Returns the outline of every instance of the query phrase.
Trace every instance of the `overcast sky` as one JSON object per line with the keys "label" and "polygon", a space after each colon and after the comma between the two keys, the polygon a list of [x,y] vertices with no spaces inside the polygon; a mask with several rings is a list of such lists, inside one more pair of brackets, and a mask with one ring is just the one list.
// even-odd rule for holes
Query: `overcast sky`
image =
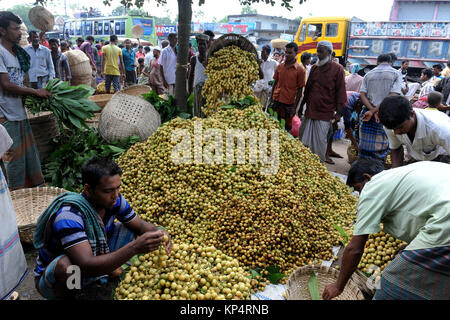
{"label": "overcast sky", "polygon": [[[393,0],[378,0],[374,1],[364,0],[307,0],[305,4],[299,5],[297,0],[292,0],[293,9],[290,11],[280,6],[280,0],[275,0],[277,5],[273,7],[265,4],[256,4],[252,6],[260,14],[278,16],[294,19],[300,16],[304,17],[311,16],[345,16],[350,17],[355,16],[367,21],[384,20],[389,20],[390,11],[392,6]],[[219,20],[228,15],[240,14],[242,8],[238,0],[206,0],[204,5],[198,7],[198,0],[193,0],[193,20],[196,21],[196,15],[200,9],[204,14],[204,18],[200,19],[203,22],[209,22],[215,17]],[[155,0],[146,1],[144,10],[155,16],[166,16],[168,11],[172,19],[176,16],[178,9],[176,0],[167,0],[167,6],[157,8]],[[112,0],[112,7],[104,6],[101,0],[76,0],[81,6],[91,7],[94,2],[99,9],[105,13],[109,12],[120,4],[120,0]],[[0,0],[0,9],[6,9],[18,4],[30,4],[35,2],[32,0]],[[64,0],[53,0],[54,4],[51,10],[55,15],[64,14]],[[67,0],[67,10],[70,15],[69,3],[73,3],[74,0]]]}

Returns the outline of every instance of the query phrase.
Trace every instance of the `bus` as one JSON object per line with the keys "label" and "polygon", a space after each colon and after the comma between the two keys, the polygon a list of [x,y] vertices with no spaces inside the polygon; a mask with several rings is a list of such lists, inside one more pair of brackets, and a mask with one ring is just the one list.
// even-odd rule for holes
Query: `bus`
{"label": "bus", "polygon": [[157,43],[156,30],[153,17],[133,16],[110,16],[106,17],[95,17],[87,18],[69,19],[64,22],[64,37],[69,40],[73,41],[80,37],[83,38],[91,34],[96,40],[109,40],[109,36],[113,34],[117,35],[120,38],[133,38],[131,30],[134,26],[139,25],[143,28],[144,32],[142,39],[150,42]]}

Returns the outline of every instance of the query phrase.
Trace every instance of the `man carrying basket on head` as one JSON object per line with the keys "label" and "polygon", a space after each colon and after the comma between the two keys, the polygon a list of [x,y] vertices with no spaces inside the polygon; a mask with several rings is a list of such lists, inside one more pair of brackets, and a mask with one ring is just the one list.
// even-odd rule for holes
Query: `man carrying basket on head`
{"label": "man carrying basket on head", "polygon": [[21,37],[20,25],[22,22],[20,18],[10,12],[1,11],[0,17],[0,124],[5,127],[13,142],[12,146],[3,156],[9,187],[12,190],[38,186],[44,183],[38,151],[22,100],[22,95],[35,95],[44,98],[48,98],[51,94],[45,89],[36,89],[24,87],[23,82],[25,74],[30,68],[30,57],[27,52],[18,45]]}

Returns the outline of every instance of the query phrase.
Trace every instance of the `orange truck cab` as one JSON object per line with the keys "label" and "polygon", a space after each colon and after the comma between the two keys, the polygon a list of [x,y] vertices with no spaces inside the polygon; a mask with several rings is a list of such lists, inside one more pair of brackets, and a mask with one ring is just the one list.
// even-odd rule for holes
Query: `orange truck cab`
{"label": "orange truck cab", "polygon": [[327,40],[332,42],[336,57],[340,59],[341,63],[343,63],[346,52],[347,41],[348,37],[348,26],[351,19],[344,17],[313,17],[302,19],[302,20],[296,35],[295,41],[299,47],[298,61],[300,62],[302,52],[308,52],[312,54],[316,54],[317,43],[323,40]]}

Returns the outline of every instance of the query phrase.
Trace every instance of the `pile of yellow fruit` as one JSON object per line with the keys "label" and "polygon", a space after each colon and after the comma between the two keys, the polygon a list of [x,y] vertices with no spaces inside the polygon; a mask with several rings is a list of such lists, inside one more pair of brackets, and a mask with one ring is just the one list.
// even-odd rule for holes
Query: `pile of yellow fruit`
{"label": "pile of yellow fruit", "polygon": [[[99,83],[96,87],[96,94],[106,94],[105,81],[103,81]],[[114,93],[114,89],[111,83],[110,92],[112,94]]]}
{"label": "pile of yellow fruit", "polygon": [[[280,123],[261,111],[261,106],[256,105],[245,109],[220,110],[207,119],[196,118],[188,120],[177,118],[161,126],[147,141],[136,144],[119,157],[118,162],[123,171],[121,191],[141,218],[164,226],[176,241],[190,245],[214,246],[225,254],[237,259],[246,270],[277,265],[286,275],[298,267],[333,258],[332,247],[339,244],[341,237],[332,224],[349,230],[356,217],[355,212],[357,199],[351,195],[351,190],[339,179],[330,175],[317,156],[283,130],[279,130],[279,150],[268,155],[274,159],[278,153],[278,170],[263,175],[261,169],[271,166],[259,163],[249,164],[249,151],[245,151],[246,162],[242,164],[227,164],[225,152],[221,156],[224,163],[197,163],[193,161],[195,154],[210,147],[213,141],[205,142],[205,131],[213,128],[219,130],[224,140],[223,150],[226,150],[226,133],[228,129],[255,130],[268,130],[267,146],[271,150],[272,139]],[[191,162],[177,164],[172,159],[172,153],[181,140],[173,137],[180,130],[184,130],[191,147],[188,157]],[[203,130],[203,141],[196,147],[194,141],[202,136],[193,134],[200,124]]]}
{"label": "pile of yellow fruit", "polygon": [[258,74],[259,66],[253,53],[243,50],[234,45],[225,47],[215,52],[213,56],[208,59],[208,64],[206,68],[205,73],[208,77],[202,90],[202,96],[206,98],[206,103],[202,110],[205,115],[209,116],[213,114],[223,105],[229,103],[231,99],[238,100],[250,95],[254,94],[253,90],[251,86],[255,81],[259,79]]}
{"label": "pile of yellow fruit", "polygon": [[379,267],[381,272],[385,269],[385,268],[394,258],[394,254],[397,250],[399,248],[406,243],[400,240],[396,239],[389,234],[383,231],[379,231],[381,232],[375,234],[371,234],[368,239],[365,246],[364,253],[357,268],[366,273],[370,274],[376,271],[369,267],[372,265]]}
{"label": "pile of yellow fruit", "polygon": [[203,300],[250,299],[251,291],[251,281],[236,259],[231,258],[215,248],[193,244],[178,243],[174,242],[171,254],[167,256],[164,252],[158,250],[144,255],[140,255],[119,285],[115,290],[115,300],[123,300]]}

